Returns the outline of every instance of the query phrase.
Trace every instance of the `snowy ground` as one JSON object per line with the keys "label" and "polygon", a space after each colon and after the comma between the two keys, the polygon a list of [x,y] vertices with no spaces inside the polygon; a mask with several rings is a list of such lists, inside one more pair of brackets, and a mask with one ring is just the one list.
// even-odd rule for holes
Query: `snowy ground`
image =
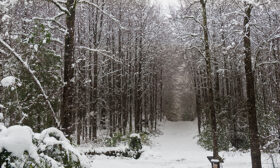
{"label": "snowy ground", "polygon": [[[145,147],[145,151],[142,155],[140,159],[137,160],[125,158],[118,158],[102,156],[96,156],[92,158],[92,165],[96,168],[163,168],[204,168],[211,167],[207,157],[211,155],[212,152],[206,151],[197,144],[197,140],[194,138],[197,134],[197,129],[196,122],[167,122],[163,124],[161,130],[163,131],[163,135],[155,138],[151,147]],[[249,153],[231,152],[223,152],[219,154],[225,159],[225,163],[223,165],[224,168],[250,168],[251,166]],[[263,168],[273,168],[271,160],[267,155],[263,155]],[[275,167],[280,168],[280,164]],[[279,155],[278,160],[274,159],[279,162]]]}

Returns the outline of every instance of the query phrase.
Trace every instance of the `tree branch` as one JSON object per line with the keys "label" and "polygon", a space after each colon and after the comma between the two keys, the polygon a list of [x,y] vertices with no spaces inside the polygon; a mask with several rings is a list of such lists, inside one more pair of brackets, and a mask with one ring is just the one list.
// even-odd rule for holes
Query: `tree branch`
{"label": "tree branch", "polygon": [[107,53],[107,51],[95,49],[90,48],[83,46],[79,46],[75,48],[85,50],[87,50],[91,52],[95,52],[100,53],[100,54],[113,60],[116,62],[123,64],[123,62],[119,60],[118,60],[111,56],[105,53],[106,51]]}
{"label": "tree branch", "polygon": [[111,19],[115,22],[119,24],[120,28],[125,30],[129,30],[129,29],[122,26],[120,21],[117,19],[115,17],[104,10],[102,9],[103,8],[94,3],[90,2],[86,0],[80,0],[79,3],[87,4],[92,6],[99,10],[100,11],[105,15]]}
{"label": "tree branch", "polygon": [[61,1],[53,0],[46,0],[52,3],[56,6],[62,11],[66,13],[67,15],[71,15],[70,14],[69,10],[61,5],[60,3],[63,3]]}
{"label": "tree branch", "polygon": [[192,19],[197,23],[203,28],[204,28],[204,25],[198,20],[193,16],[186,16],[182,18],[185,19]]}

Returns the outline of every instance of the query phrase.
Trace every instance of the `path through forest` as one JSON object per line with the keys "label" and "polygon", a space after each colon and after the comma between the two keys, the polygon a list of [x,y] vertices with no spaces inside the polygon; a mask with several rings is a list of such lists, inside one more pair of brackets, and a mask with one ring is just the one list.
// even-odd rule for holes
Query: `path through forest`
{"label": "path through forest", "polygon": [[[198,145],[197,144],[197,139],[193,137],[197,136],[197,122],[195,121],[193,122],[166,122],[162,124],[161,130],[163,134],[153,140],[153,144],[149,147],[145,147],[145,151],[141,157],[141,158],[137,160],[124,158],[115,158],[103,156],[98,156],[93,158],[92,161],[95,168],[161,168],[204,168],[211,167],[209,161],[207,160],[207,156],[211,155],[211,152],[205,150]],[[230,152],[223,152],[219,154],[225,158],[225,163],[223,166],[226,168],[247,168],[251,167],[250,158],[250,153]],[[263,158],[264,167],[267,168],[273,167],[269,165],[271,165],[271,161],[268,156],[264,155]]]}

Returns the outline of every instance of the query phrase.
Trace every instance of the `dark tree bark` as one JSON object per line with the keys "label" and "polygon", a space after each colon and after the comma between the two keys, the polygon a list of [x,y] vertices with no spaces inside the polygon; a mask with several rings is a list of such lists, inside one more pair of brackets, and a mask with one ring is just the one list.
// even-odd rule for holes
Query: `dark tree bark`
{"label": "dark tree bark", "polygon": [[164,117],[163,110],[163,69],[161,66],[160,73],[160,100],[159,104],[160,108],[160,118],[159,118],[161,122],[163,119],[163,115]]}
{"label": "dark tree bark", "polygon": [[65,82],[63,89],[63,97],[61,109],[61,125],[62,129],[68,138],[69,138],[73,131],[73,126],[71,123],[71,118],[74,113],[74,106],[73,108],[74,102],[75,91],[74,82],[74,69],[73,65],[74,61],[75,39],[75,15],[76,1],[74,0],[67,0],[66,6],[69,12],[66,17],[66,22],[67,32],[65,36],[64,60],[64,84]]}
{"label": "dark tree bark", "polygon": [[207,0],[200,0],[200,1],[202,8],[203,24],[204,42],[206,62],[206,68],[207,76],[209,99],[210,112],[211,120],[212,136],[213,146],[213,157],[216,159],[220,158],[218,156],[218,155],[217,128],[216,118],[216,114],[214,102],[214,95],[212,81],[212,77],[211,56],[209,44],[209,39],[207,23],[206,1]]}
{"label": "dark tree bark", "polygon": [[251,13],[253,6],[250,4],[245,4],[245,8],[244,27],[244,46],[245,60],[244,58],[246,77],[247,99],[247,108],[248,114],[249,128],[249,132],[250,142],[251,152],[252,168],[261,168],[261,157],[259,140],[258,133],[258,129],[256,113],[256,102],[255,93],[254,74],[252,68],[251,51],[250,30],[250,23]]}
{"label": "dark tree bark", "polygon": [[[139,87],[140,79],[139,81],[140,74],[136,75],[135,74],[134,81],[134,99],[134,126],[135,132],[140,132],[140,108],[139,99],[140,85]],[[139,68],[139,61],[140,63],[138,56],[138,37],[136,37],[135,42],[135,54],[134,71],[139,73],[139,70],[142,68]]]}
{"label": "dark tree bark", "polygon": [[194,85],[196,92],[196,113],[198,120],[198,131],[200,135],[201,133],[201,100],[200,96],[201,98],[200,93],[201,95],[200,91],[199,74],[196,74],[198,73],[194,71],[196,70],[193,70],[194,76]]}
{"label": "dark tree bark", "polygon": [[139,47],[138,70],[137,88],[137,99],[138,103],[137,110],[139,112],[137,112],[139,116],[138,117],[138,123],[136,128],[137,132],[142,132],[142,95],[143,91],[142,84],[142,73],[143,69],[142,65],[143,61],[143,30],[142,26],[143,26],[141,23],[141,30],[139,42]]}
{"label": "dark tree bark", "polygon": [[92,80],[91,103],[91,117],[92,135],[92,139],[98,138],[97,137],[97,107],[98,89],[98,56],[97,52],[94,52],[93,55],[93,69]]}
{"label": "dark tree bark", "polygon": [[[3,55],[0,51],[0,79],[3,79],[4,73],[3,64],[4,60]],[[3,26],[2,19],[3,16],[0,12],[0,32],[1,34],[3,30],[1,29],[3,29],[2,26]],[[3,99],[3,87],[0,87],[0,104],[2,103]],[[0,113],[2,112],[2,108],[0,108]]]}

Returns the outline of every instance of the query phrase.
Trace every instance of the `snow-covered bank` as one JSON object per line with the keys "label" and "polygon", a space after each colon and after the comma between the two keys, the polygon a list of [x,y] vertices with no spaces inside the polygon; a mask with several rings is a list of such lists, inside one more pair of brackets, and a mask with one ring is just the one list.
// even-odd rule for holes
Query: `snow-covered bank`
{"label": "snow-covered bank", "polygon": [[[145,146],[144,149],[145,152],[142,154],[141,158],[137,160],[125,158],[118,158],[102,156],[96,156],[91,158],[94,168],[112,168],[110,167],[119,168],[172,168],[205,168],[210,167],[210,164],[206,157],[211,155],[211,152],[205,150],[198,145],[197,144],[197,139],[193,137],[197,136],[197,130],[196,121],[194,122],[167,122],[162,125],[161,130],[163,131],[163,135],[156,137],[153,141],[153,145],[150,147]],[[250,153],[232,152],[221,152],[220,155],[225,159],[225,163],[222,165],[226,168],[247,168],[251,167],[250,158]],[[268,154],[263,154],[262,157],[263,164],[263,168],[273,168],[271,159]],[[278,154],[274,159],[277,168],[280,168],[280,158]]]}

